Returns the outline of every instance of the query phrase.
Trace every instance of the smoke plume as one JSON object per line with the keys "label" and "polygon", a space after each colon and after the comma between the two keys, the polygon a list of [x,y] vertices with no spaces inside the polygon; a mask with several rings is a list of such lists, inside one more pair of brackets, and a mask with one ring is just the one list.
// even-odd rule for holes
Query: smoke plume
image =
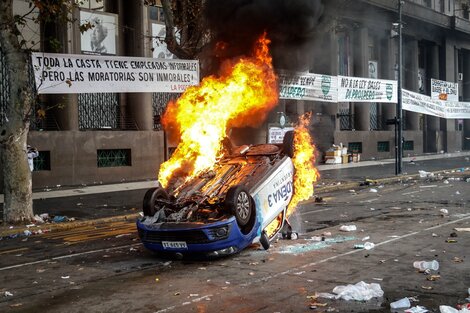
{"label": "smoke plume", "polygon": [[255,41],[265,30],[272,41],[271,47],[275,65],[293,68],[298,67],[299,63],[307,61],[305,54],[315,38],[316,30],[323,13],[323,5],[320,0],[206,0],[205,14],[208,25],[218,44],[214,47],[215,57],[222,59],[242,55],[250,51]]}

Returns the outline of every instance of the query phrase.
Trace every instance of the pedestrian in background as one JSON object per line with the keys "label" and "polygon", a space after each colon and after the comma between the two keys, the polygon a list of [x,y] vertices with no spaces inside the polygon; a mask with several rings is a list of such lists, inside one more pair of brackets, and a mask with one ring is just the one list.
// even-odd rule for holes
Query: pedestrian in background
{"label": "pedestrian in background", "polygon": [[27,154],[28,162],[31,172],[34,170],[34,164],[33,159],[37,157],[38,157],[39,153],[37,149],[28,145],[27,146]]}

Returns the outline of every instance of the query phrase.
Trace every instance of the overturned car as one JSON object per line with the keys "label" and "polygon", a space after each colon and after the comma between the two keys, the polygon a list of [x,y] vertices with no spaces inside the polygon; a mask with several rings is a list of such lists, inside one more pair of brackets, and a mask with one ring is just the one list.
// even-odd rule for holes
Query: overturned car
{"label": "overturned car", "polygon": [[246,145],[235,148],[216,163],[214,167],[168,191],[160,186],[147,190],[143,203],[143,216],[137,220],[138,233],[145,247],[156,252],[175,255],[180,257],[191,254],[202,254],[208,256],[223,256],[238,252],[253,243],[259,242],[265,249],[269,249],[270,241],[282,230],[286,235],[291,231],[286,218],[286,211],[293,194],[293,183],[294,167],[292,162],[294,133],[291,131],[286,133],[283,144],[277,145],[272,144]]}

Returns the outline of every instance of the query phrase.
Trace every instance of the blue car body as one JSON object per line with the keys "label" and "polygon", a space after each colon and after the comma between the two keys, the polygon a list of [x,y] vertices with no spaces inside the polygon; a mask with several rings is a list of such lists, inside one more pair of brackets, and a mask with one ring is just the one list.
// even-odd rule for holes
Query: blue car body
{"label": "blue car body", "polygon": [[[178,184],[168,191],[159,186],[149,190],[144,199],[144,216],[136,221],[140,239],[146,248],[159,253],[181,256],[192,254],[203,254],[207,256],[224,256],[239,252],[253,243],[260,242],[265,249],[269,248],[269,240],[280,231],[286,220],[285,213],[293,193],[292,181],[294,168],[291,158],[283,152],[282,147],[273,145],[260,145],[239,149],[243,151],[221,161],[211,171],[183,184]],[[249,195],[243,202],[243,194]],[[245,203],[247,210],[243,211]]]}

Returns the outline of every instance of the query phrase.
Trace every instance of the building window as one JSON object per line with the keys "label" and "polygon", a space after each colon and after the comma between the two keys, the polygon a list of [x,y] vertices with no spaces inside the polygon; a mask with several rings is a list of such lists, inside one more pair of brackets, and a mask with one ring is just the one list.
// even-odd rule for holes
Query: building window
{"label": "building window", "polygon": [[39,153],[38,157],[34,158],[33,161],[33,171],[49,171],[51,170],[50,159],[50,151],[39,151]]}
{"label": "building window", "polygon": [[423,2],[425,6],[431,8],[432,6],[432,0],[424,0]]}
{"label": "building window", "polygon": [[112,167],[131,166],[131,149],[104,149],[102,150],[97,150],[97,165],[100,169],[100,167]]}
{"label": "building window", "polygon": [[96,10],[103,11],[104,8],[102,0],[82,0],[80,1],[79,2],[79,7],[82,8],[93,10]]}
{"label": "building window", "polygon": [[390,150],[390,142],[388,141],[379,141],[377,144],[377,151],[380,152],[389,152]]}
{"label": "building window", "polygon": [[353,153],[362,153],[362,142],[350,142],[348,145],[348,150]]}
{"label": "building window", "polygon": [[165,21],[163,10],[163,8],[159,6],[149,6],[148,9],[149,14],[149,18],[150,20],[159,22],[164,23]]}
{"label": "building window", "polygon": [[414,141],[404,141],[403,146],[403,150],[412,151],[414,150]]}

